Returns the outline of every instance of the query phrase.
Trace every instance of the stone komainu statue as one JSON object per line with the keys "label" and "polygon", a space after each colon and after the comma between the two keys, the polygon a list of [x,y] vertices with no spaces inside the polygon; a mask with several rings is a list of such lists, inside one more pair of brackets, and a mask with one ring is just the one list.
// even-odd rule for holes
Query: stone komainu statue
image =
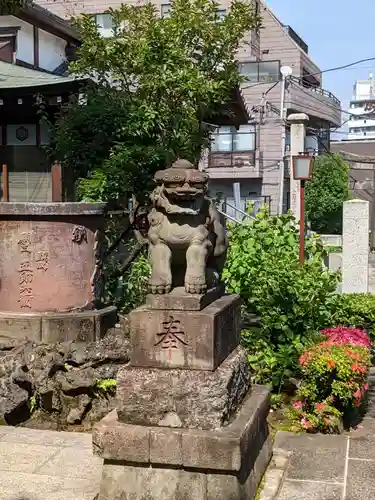
{"label": "stone komainu statue", "polygon": [[184,286],[187,293],[196,294],[203,294],[209,289],[218,285],[225,260],[228,243],[225,228],[214,203],[207,195],[208,175],[200,171],[189,162],[185,160],[178,160],[170,168],[156,172],[155,179],[158,185],[151,194],[152,208],[149,214],[149,229],[148,234],[152,274],[150,280],[150,293],[159,294],[169,293],[172,288]]}

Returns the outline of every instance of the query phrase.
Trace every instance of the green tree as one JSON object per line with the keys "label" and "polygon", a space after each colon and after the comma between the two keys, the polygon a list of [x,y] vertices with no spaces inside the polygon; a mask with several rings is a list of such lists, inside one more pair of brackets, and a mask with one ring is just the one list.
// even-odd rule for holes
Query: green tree
{"label": "green tree", "polygon": [[337,234],[342,232],[342,216],[343,202],[349,199],[349,166],[339,154],[326,154],[316,158],[314,164],[312,177],[311,181],[306,182],[306,215],[311,224],[311,229],[324,234]]}
{"label": "green tree", "polygon": [[238,71],[235,56],[241,42],[250,30],[259,28],[260,20],[251,3],[234,0],[224,19],[220,19],[218,13],[219,4],[210,0],[173,0],[169,17],[162,19],[151,3],[140,6],[123,5],[117,10],[110,10],[114,23],[114,36],[108,40],[101,37],[91,16],[82,16],[75,20],[83,39],[78,58],[70,67],[76,76],[92,79],[96,84],[85,89],[88,103],[84,106],[72,101],[63,110],[55,128],[53,154],[60,159],[65,167],[71,167],[78,178],[85,179],[79,184],[82,198],[92,200],[121,199],[129,192],[138,194],[145,191],[153,172],[181,156],[197,163],[203,149],[209,145],[210,128],[208,123],[227,101],[231,90],[242,81]]}

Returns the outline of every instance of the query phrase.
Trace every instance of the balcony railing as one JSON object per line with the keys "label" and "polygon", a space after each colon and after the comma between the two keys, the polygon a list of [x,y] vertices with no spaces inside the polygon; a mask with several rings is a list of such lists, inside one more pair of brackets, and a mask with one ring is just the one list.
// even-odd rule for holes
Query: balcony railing
{"label": "balcony railing", "polygon": [[211,152],[208,157],[208,168],[232,168],[251,167],[255,167],[255,151],[250,151],[246,152]]}
{"label": "balcony railing", "polygon": [[324,96],[328,98],[333,101],[333,102],[339,106],[341,105],[340,100],[332,93],[320,87],[316,87],[308,84],[303,78],[299,78],[295,77],[291,76],[293,77],[290,77],[291,82],[303,87],[311,91]]}

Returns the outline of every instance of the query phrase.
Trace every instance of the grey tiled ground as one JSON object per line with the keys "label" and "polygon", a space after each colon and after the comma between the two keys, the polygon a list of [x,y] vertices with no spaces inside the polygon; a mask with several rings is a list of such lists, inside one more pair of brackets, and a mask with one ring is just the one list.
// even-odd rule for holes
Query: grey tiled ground
{"label": "grey tiled ground", "polygon": [[375,500],[375,419],[365,418],[358,429],[348,434],[339,436],[313,435],[297,435],[286,432],[279,432],[276,436],[275,447],[291,453],[282,485],[276,500]]}
{"label": "grey tiled ground", "polygon": [[101,460],[92,454],[91,441],[91,434],[86,434],[36,430],[0,426],[0,500],[92,500],[99,490],[101,471]]}

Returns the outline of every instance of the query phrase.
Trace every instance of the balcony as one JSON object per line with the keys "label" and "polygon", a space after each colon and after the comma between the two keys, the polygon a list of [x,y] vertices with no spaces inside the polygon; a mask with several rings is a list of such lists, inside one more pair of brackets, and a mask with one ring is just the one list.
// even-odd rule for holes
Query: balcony
{"label": "balcony", "polygon": [[303,78],[291,77],[286,96],[286,106],[289,112],[305,113],[311,117],[313,123],[314,117],[317,122],[322,121],[330,123],[330,126],[337,127],[341,126],[341,104],[339,99],[330,92],[318,86],[311,85]]}
{"label": "balcony", "polygon": [[262,176],[261,161],[261,156],[259,152],[251,151],[245,152],[210,152],[208,156],[207,169],[209,176],[213,179],[232,179],[261,178]]}

